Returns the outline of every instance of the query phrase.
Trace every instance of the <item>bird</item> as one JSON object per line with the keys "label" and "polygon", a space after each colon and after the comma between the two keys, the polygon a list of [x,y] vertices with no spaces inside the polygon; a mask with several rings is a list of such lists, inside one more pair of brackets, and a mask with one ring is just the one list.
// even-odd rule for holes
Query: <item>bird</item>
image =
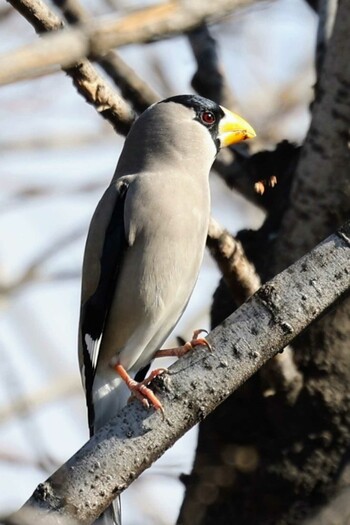
{"label": "bird", "polygon": [[[209,172],[218,152],[222,148],[255,136],[255,131],[245,120],[217,103],[197,95],[188,94],[169,97],[150,106],[134,122],[127,136],[112,180],[99,202],[91,220],[86,243],[83,262],[79,332],[79,360],[82,379],[86,394],[89,428],[91,436],[111,419],[125,404],[125,384],[143,404],[162,410],[162,404],[148,386],[151,379],[165,370],[158,369],[147,378],[138,381],[154,357],[162,354],[161,347],[184,312],[196,282],[204,253],[210,215]],[[164,350],[162,355],[181,355],[197,344],[205,342],[196,331],[191,342],[179,349]],[[120,507],[117,503],[103,514],[106,523],[120,524]]]}

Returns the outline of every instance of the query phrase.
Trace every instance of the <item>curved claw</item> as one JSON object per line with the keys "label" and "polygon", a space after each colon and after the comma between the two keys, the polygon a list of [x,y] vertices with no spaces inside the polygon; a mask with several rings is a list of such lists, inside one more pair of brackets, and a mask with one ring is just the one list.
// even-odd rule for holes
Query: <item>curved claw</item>
{"label": "curved claw", "polygon": [[200,328],[202,329],[198,329],[193,332],[192,340],[193,339],[197,339],[198,337],[201,333],[205,333],[207,335],[209,334],[208,330],[204,329]]}
{"label": "curved claw", "polygon": [[131,378],[123,366],[119,364],[117,364],[112,367],[124,381],[130,390],[132,395],[130,396],[137,398],[142,404],[146,408],[153,406],[156,410],[160,410],[164,416],[164,411],[163,406],[151,389],[149,389],[147,385],[156,377],[159,375],[167,372],[167,369],[163,368],[156,369],[152,371],[150,375],[141,382],[138,382]]}
{"label": "curved claw", "polygon": [[156,410],[160,410],[164,416],[164,411],[163,407],[161,403],[153,392],[153,391],[143,384],[135,381],[135,384],[128,386],[131,392],[131,398],[134,397],[138,399],[147,410],[152,405]]}
{"label": "curved claw", "polygon": [[167,357],[171,356],[180,357],[184,355],[191,350],[193,350],[197,346],[206,346],[212,352],[212,348],[209,342],[204,338],[198,337],[200,333],[204,332],[209,333],[204,329],[198,329],[193,332],[192,340],[179,347],[158,350],[155,355],[155,357]]}
{"label": "curved claw", "polygon": [[212,348],[209,342],[204,338],[197,337],[203,332],[208,335],[209,332],[205,329],[198,329],[193,332],[193,336],[191,341],[190,342],[190,343],[192,347],[193,348],[200,345],[202,346],[206,346],[212,352]]}

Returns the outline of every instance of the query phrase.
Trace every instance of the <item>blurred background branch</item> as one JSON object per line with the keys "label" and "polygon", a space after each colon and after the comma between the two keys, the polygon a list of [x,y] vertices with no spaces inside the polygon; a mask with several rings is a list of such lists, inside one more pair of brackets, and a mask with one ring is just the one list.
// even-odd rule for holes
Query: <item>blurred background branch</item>
{"label": "blurred background branch", "polygon": [[[76,60],[70,60],[65,70],[67,74],[71,77],[76,88],[89,104],[92,104],[101,115],[112,124],[116,131],[125,134],[136,116],[126,103],[108,84],[94,68],[90,62],[84,58],[83,50],[76,56]],[[12,4],[33,26],[38,33],[55,32],[63,27],[63,21],[40,0],[9,0]],[[56,55],[58,50],[55,43],[51,51],[45,49],[45,45],[42,40],[32,45],[39,51],[38,63],[36,62],[35,53],[26,46],[23,50],[23,55],[18,61],[26,68],[34,72],[38,67],[42,72],[43,62],[49,57],[56,57],[55,62],[63,67],[61,58]],[[8,53],[2,58],[7,62],[11,76],[16,68],[16,59],[9,58]],[[74,44],[70,41],[64,43],[64,48],[70,55],[74,49]],[[13,80],[19,80],[18,76]],[[80,58],[79,62],[73,65]],[[6,63],[4,66],[6,71]]]}
{"label": "blurred background branch", "polygon": [[[120,47],[129,44],[141,44],[187,32],[202,24],[206,20],[217,20],[231,13],[235,9],[241,8],[261,0],[216,0],[215,4],[210,1],[183,3],[176,0],[127,15],[123,18],[117,17],[109,17],[94,21],[76,29],[67,29],[57,32],[62,26],[56,19],[49,23],[42,24],[42,20],[47,20],[50,15],[47,8],[38,8],[39,0],[7,0],[23,14],[31,12],[27,19],[42,31],[55,30],[55,34],[49,35],[40,42],[29,45],[0,57],[0,84],[10,83],[31,76],[36,71],[38,75],[47,74],[47,68],[56,65],[67,69],[85,57],[94,58],[114,47]],[[34,2],[35,9],[31,9]]]}

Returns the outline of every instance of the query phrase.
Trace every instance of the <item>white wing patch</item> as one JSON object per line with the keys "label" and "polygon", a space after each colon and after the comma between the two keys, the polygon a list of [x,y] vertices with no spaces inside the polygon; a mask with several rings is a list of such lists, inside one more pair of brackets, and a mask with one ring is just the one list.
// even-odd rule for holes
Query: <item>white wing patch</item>
{"label": "white wing patch", "polygon": [[85,341],[87,349],[91,359],[92,367],[94,370],[96,368],[99,352],[99,350],[102,338],[102,333],[100,336],[97,340],[92,339],[92,338],[89,334],[85,334]]}
{"label": "white wing patch", "polygon": [[85,373],[85,367],[84,363],[81,367],[81,371],[80,369],[81,374],[81,378],[83,387],[86,392],[86,388]]}

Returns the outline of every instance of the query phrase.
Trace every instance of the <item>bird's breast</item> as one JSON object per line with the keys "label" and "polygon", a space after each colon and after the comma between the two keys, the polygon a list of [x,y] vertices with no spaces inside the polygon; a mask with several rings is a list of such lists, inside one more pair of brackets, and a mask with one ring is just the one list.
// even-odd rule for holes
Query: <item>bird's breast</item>
{"label": "bird's breast", "polygon": [[157,310],[172,301],[186,303],[197,279],[203,255],[208,227],[210,202],[208,176],[196,180],[189,175],[180,178],[170,172],[165,177],[150,176],[149,180],[139,178],[127,206],[126,214],[133,219],[129,223],[129,234],[132,240],[131,250],[133,259],[138,261],[138,282],[141,290],[145,296],[145,303]]}

